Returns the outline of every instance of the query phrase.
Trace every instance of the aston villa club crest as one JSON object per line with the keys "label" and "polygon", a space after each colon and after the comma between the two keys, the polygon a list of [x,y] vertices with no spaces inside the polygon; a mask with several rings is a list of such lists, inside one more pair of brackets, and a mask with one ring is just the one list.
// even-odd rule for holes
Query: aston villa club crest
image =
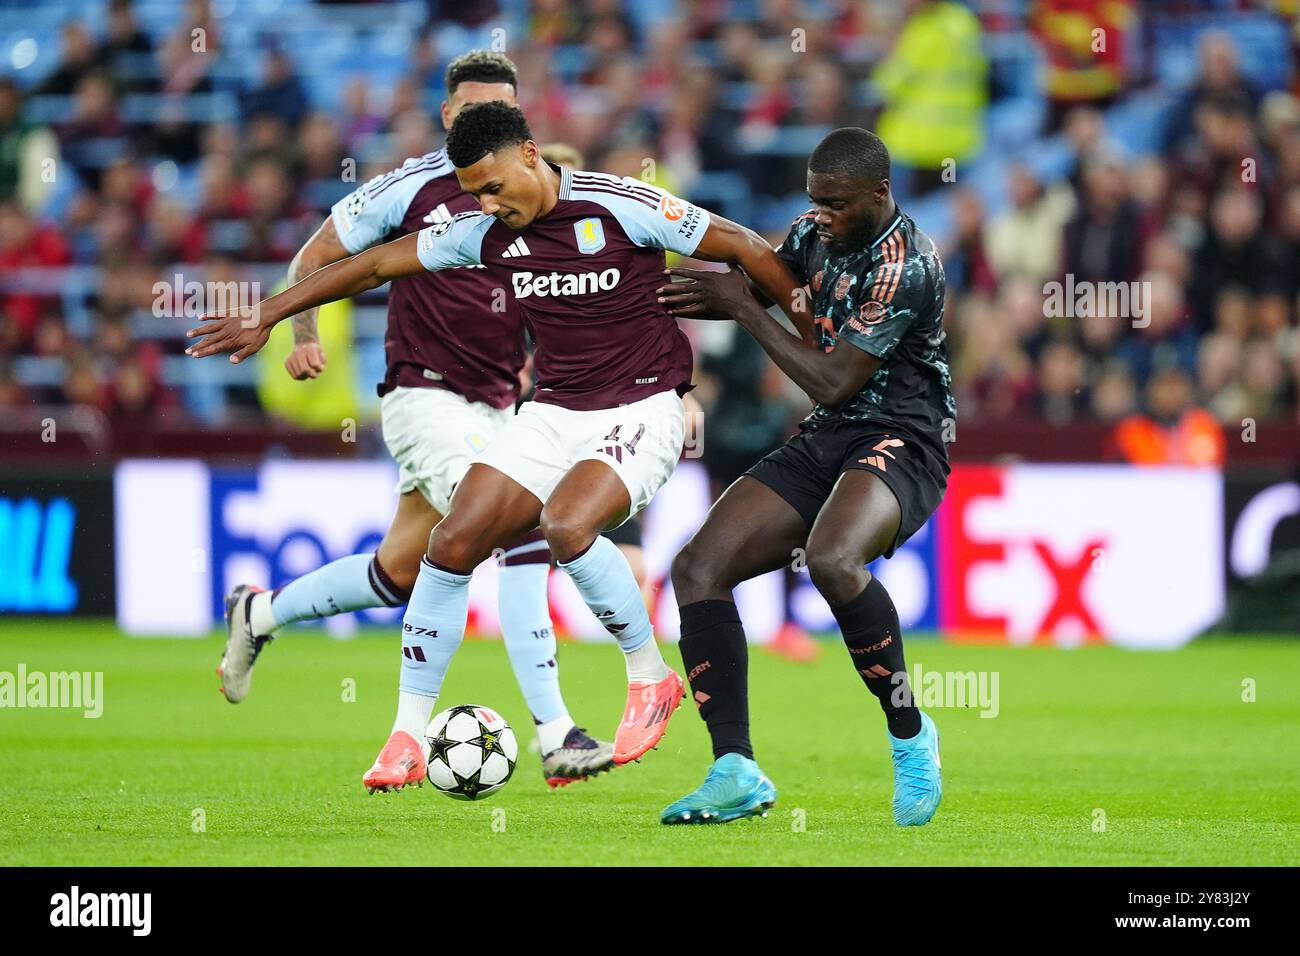
{"label": "aston villa club crest", "polygon": [[574,226],[579,253],[590,255],[597,253],[605,247],[606,241],[603,231],[603,227],[600,219],[593,217],[578,221]]}

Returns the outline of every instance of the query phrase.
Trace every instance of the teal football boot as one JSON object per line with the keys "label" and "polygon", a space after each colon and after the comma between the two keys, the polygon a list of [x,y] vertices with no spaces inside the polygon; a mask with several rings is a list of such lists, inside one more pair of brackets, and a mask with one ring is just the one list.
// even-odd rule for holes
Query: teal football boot
{"label": "teal football boot", "polygon": [[752,816],[765,816],[777,799],[776,788],[753,760],[736,753],[728,753],[716,760],[699,788],[669,805],[661,814],[661,824],[723,823]]}
{"label": "teal football boot", "polygon": [[896,823],[901,826],[921,826],[929,822],[940,804],[942,790],[940,769],[939,736],[933,720],[923,711],[920,715],[921,729],[916,736],[902,741],[889,734],[895,775],[895,789],[892,806]]}

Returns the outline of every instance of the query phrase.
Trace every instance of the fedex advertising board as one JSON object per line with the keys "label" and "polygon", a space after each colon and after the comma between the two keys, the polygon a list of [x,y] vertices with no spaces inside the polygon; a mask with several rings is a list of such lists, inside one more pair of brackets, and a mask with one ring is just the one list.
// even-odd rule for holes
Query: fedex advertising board
{"label": "fedex advertising board", "polygon": [[[1177,647],[1212,623],[1223,610],[1222,478],[1213,470],[1111,466],[955,467],[944,506],[892,559],[871,565],[893,596],[903,627],[970,639],[1075,643],[1103,640],[1134,647]],[[115,475],[118,619],[125,631],[140,634],[206,634],[221,619],[222,595],[237,582],[275,587],[343,555],[375,550],[396,508],[395,467],[387,462],[268,461],[255,470],[213,469],[200,462],[123,462]],[[683,462],[644,514],[645,564],[655,591],[652,612],[658,634],[675,640],[679,622],[668,576],[672,558],[699,526],[710,504],[706,475],[696,462]],[[816,632],[834,628],[832,615],[793,553],[791,570],[767,574],[737,588],[736,599],[751,640],[765,643],[789,620]],[[565,574],[551,574],[552,613],[559,630],[583,640],[609,640]],[[471,630],[497,633],[496,563],[487,561],[477,570],[471,588]],[[342,636],[360,624],[394,624],[401,611],[378,609],[331,618],[322,626]]]}

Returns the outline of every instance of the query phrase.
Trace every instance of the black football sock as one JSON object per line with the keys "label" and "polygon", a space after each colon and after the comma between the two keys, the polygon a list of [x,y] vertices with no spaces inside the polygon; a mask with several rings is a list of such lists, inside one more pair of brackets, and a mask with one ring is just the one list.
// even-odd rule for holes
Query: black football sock
{"label": "black football sock", "polygon": [[747,643],[736,606],[732,601],[704,600],[680,607],[681,627],[680,652],[695,701],[711,735],[715,759],[729,753],[738,753],[752,759],[753,753],[749,735],[747,687]]}
{"label": "black football sock", "polygon": [[869,690],[876,696],[886,717],[889,731],[896,739],[908,739],[920,732],[920,714],[914,703],[906,671],[900,626],[896,610],[888,592],[874,576],[864,590],[848,603],[832,609],[855,667]]}

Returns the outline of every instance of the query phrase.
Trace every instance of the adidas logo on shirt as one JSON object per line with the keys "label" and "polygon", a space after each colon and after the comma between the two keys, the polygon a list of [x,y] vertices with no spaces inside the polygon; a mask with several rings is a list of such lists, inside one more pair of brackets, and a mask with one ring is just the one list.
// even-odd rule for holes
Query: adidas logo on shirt
{"label": "adidas logo on shirt", "polygon": [[437,207],[428,213],[424,218],[424,222],[431,224],[441,222],[449,222],[454,218],[445,204],[440,203]]}
{"label": "adidas logo on shirt", "polygon": [[502,258],[529,256],[530,251],[523,238],[519,237],[512,242],[502,253]]}

